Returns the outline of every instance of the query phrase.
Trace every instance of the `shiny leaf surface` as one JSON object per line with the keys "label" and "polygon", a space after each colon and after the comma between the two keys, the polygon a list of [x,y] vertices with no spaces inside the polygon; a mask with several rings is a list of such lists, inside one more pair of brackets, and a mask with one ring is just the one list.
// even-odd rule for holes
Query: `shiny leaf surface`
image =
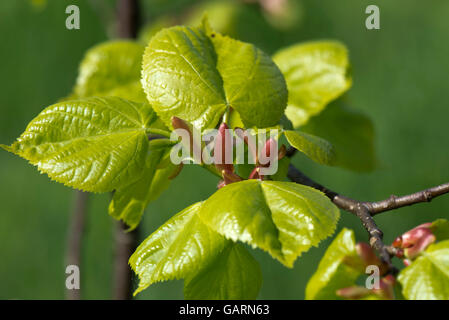
{"label": "shiny leaf surface", "polygon": [[228,185],[219,190],[206,201],[199,213],[201,220],[217,232],[234,241],[238,240],[248,243],[254,247],[258,247],[268,252],[286,266],[292,267],[295,260],[299,255],[329,236],[334,232],[339,216],[339,210],[325,195],[314,189],[296,183],[273,181],[246,180]]}

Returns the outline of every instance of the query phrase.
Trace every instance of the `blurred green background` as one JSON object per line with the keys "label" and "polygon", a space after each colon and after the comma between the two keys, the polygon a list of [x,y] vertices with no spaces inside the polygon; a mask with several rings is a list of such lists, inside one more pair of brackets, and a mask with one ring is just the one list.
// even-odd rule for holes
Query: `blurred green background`
{"label": "blurred green background", "polygon": [[[350,105],[371,117],[376,127],[376,148],[381,167],[373,173],[359,174],[336,168],[318,166],[299,156],[294,162],[313,178],[344,194],[363,200],[379,200],[393,194],[404,194],[449,181],[449,1],[437,0],[423,2],[416,0],[376,1],[381,11],[381,30],[365,29],[365,8],[374,1],[332,0],[294,0],[292,14],[270,22],[253,9],[238,15],[225,9],[215,10],[211,23],[222,23],[246,41],[252,41],[269,53],[284,45],[305,40],[329,38],[340,40],[348,46],[352,63],[354,84],[347,97]],[[69,93],[76,78],[78,65],[86,49],[112,35],[115,1],[17,0],[2,0],[0,4],[1,65],[0,90],[0,143],[10,144],[25,128],[27,123],[43,109]],[[52,182],[33,167],[14,155],[0,151],[0,299],[64,299],[65,268],[64,253],[69,216],[74,192],[62,185]],[[113,222],[107,213],[109,195],[91,195],[81,273],[83,299],[106,299],[111,297],[111,272],[113,257]],[[215,190],[216,179],[200,169],[187,165],[181,175],[160,198],[149,206],[142,225],[142,237],[149,235],[170,216],[188,205],[205,198]],[[314,271],[331,238],[299,258],[293,269],[286,269],[263,252],[253,251],[262,268],[264,280],[259,299],[303,299],[306,282]],[[422,204],[381,215],[375,219],[384,231],[386,241],[391,242],[395,236],[418,224],[442,217],[449,217],[449,197],[441,197],[428,205]],[[182,19],[197,1],[142,0],[144,19],[154,21],[164,14],[177,13],[177,19]],[[137,299],[182,299],[182,281],[155,284],[139,295]],[[70,4],[78,4],[81,12],[81,29],[70,31],[65,28],[65,7]],[[358,240],[366,241],[367,237],[359,222],[347,213],[343,213],[338,228],[345,226],[355,229]]]}

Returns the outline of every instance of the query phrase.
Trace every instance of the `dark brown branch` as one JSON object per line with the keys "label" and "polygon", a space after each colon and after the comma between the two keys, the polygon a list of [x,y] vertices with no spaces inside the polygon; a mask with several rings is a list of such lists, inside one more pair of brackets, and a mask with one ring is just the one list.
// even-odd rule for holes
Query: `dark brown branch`
{"label": "dark brown branch", "polygon": [[449,193],[449,182],[441,185],[421,191],[409,195],[398,197],[394,195],[385,200],[380,201],[376,202],[370,202],[366,203],[372,215],[375,215],[387,211],[423,202],[429,202],[436,197],[444,194]]}
{"label": "dark brown branch", "polygon": [[117,9],[117,16],[118,20],[117,31],[117,35],[121,38],[136,38],[138,32],[138,28],[140,24],[139,5],[137,0],[118,0]]}
{"label": "dark brown branch", "polygon": [[289,165],[288,176],[291,181],[312,187],[325,193],[328,198],[341,209],[352,213],[358,217],[369,234],[369,243],[378,253],[383,262],[386,262],[392,272],[396,271],[391,262],[391,257],[392,253],[389,247],[382,242],[383,234],[374,221],[373,216],[379,213],[422,202],[427,202],[436,197],[449,192],[449,183],[421,191],[413,194],[400,197],[393,196],[385,200],[376,202],[362,202],[341,195],[312,180],[292,165]]}
{"label": "dark brown branch", "polygon": [[132,299],[132,271],[128,263],[130,257],[137,247],[138,237],[138,232],[136,229],[130,232],[127,232],[128,227],[122,221],[116,222],[115,241],[115,247],[116,249],[115,254],[114,277],[113,299],[120,300],[127,300]]}
{"label": "dark brown branch", "polygon": [[[128,263],[131,254],[135,251],[138,240],[138,228],[131,232],[125,232],[129,228],[123,223],[118,221],[115,232],[115,256],[113,282],[114,284],[113,299],[123,300],[132,299],[132,271]],[[118,24],[117,29],[117,36],[124,38],[135,38],[137,34],[140,22],[138,0],[118,0],[117,7]]]}
{"label": "dark brown branch", "polygon": [[[76,190],[74,193],[74,204],[69,224],[67,244],[66,255],[66,266],[71,265],[77,266],[81,269],[82,241],[84,230],[88,197],[88,193]],[[81,300],[81,289],[66,289],[66,299],[71,300]]]}

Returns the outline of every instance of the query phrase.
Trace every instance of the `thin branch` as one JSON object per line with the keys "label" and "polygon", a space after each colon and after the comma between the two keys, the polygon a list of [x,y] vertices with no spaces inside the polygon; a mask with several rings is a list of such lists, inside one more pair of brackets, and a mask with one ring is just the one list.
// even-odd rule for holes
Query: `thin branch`
{"label": "thin branch", "polygon": [[422,202],[429,202],[431,199],[449,192],[449,183],[438,186],[418,192],[413,194],[400,197],[392,196],[388,199],[376,202],[363,202],[352,199],[339,194],[314,181],[290,164],[288,171],[288,177],[291,181],[312,187],[323,192],[336,205],[341,209],[352,213],[358,217],[369,234],[369,243],[379,254],[381,260],[387,264],[393,273],[397,271],[393,266],[391,262],[392,253],[389,247],[383,243],[383,233],[374,221],[373,216],[382,212],[388,211]]}
{"label": "thin branch", "polygon": [[[138,228],[131,232],[127,232],[128,227],[123,222],[117,222],[115,233],[115,256],[113,282],[114,284],[113,299],[123,300],[132,299],[132,271],[128,264],[128,261],[132,253],[135,251],[138,240]],[[117,36],[124,38],[135,38],[137,34],[140,21],[138,0],[118,0],[117,7],[117,17],[118,21],[117,30]]]}
{"label": "thin branch", "polygon": [[139,5],[137,0],[118,0],[117,7],[117,16],[118,22],[117,29],[117,33],[120,38],[136,38],[138,32],[138,28],[140,24]]}
{"label": "thin branch", "polygon": [[439,196],[444,194],[449,193],[449,182],[441,185],[421,191],[412,194],[399,197],[393,195],[385,200],[374,202],[370,202],[366,203],[370,210],[372,216],[383,212],[423,202],[429,202],[433,199]]}
{"label": "thin branch", "polygon": [[[69,224],[67,244],[66,254],[66,258],[65,260],[66,266],[73,265],[81,267],[82,241],[84,230],[86,214],[87,209],[88,193],[76,190],[74,193],[74,204]],[[81,300],[81,289],[66,289],[66,299],[71,300]]]}
{"label": "thin branch", "polygon": [[132,299],[132,271],[128,263],[130,257],[137,247],[138,237],[138,232],[136,229],[130,232],[127,232],[128,226],[120,221],[116,221],[115,244],[116,249],[115,254],[114,277],[113,299],[118,300],[128,300]]}

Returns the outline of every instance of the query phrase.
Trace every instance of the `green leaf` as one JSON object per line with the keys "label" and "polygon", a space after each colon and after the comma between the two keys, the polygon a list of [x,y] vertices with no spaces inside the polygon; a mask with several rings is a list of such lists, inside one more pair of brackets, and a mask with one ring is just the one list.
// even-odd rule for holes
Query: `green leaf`
{"label": "green leaf", "polygon": [[156,115],[148,104],[134,103],[119,98],[109,97],[74,100],[60,103],[48,107],[29,123],[25,131],[8,150],[26,159],[53,180],[78,189],[94,192],[106,192],[126,186],[136,181],[140,176],[145,167],[148,145],[146,130],[156,119]]}
{"label": "green leaf", "polygon": [[149,197],[149,202],[156,200],[169,186],[171,181],[170,177],[172,176],[177,169],[177,165],[175,165],[170,161],[166,166],[157,169],[153,177],[150,188]]}
{"label": "green leaf", "polygon": [[327,104],[341,95],[350,88],[352,82],[349,70],[350,69],[347,49],[342,43],[335,41],[316,41],[297,44],[281,50],[274,55],[273,59],[279,67],[283,74],[286,80],[289,93],[288,105],[286,111],[286,115],[293,123],[295,128],[306,123],[309,117],[321,112]]}
{"label": "green leaf", "polygon": [[171,127],[171,117],[176,116],[191,123],[200,129],[215,127],[228,106],[238,112],[246,126],[266,127],[277,124],[284,112],[287,98],[286,84],[281,73],[269,56],[252,45],[225,37],[211,30],[207,26],[196,28],[176,26],[159,32],[152,39],[145,51],[143,61],[142,84],[149,101],[166,125]]}
{"label": "green leaf", "polygon": [[357,279],[361,275],[360,271],[345,263],[346,259],[359,259],[355,247],[355,242],[354,231],[344,228],[335,238],[326,251],[316,271],[310,279],[306,288],[306,299],[311,300],[326,300],[343,299],[335,293],[339,289],[349,287],[354,285]]}
{"label": "green leaf", "polygon": [[[171,170],[161,169],[156,169],[164,155],[165,149],[157,150],[150,148],[150,152],[147,158],[147,164],[141,175],[140,179],[128,186],[126,186],[115,191],[108,209],[111,216],[126,223],[130,227],[130,231],[138,225],[145,210],[149,203],[157,198],[169,185],[169,180],[167,174],[173,173],[173,166],[169,166]],[[162,171],[166,174],[161,174]]]}
{"label": "green leaf", "polygon": [[398,277],[399,282],[402,284],[404,297],[409,300],[449,300],[449,240],[445,240],[431,245],[415,260],[407,267],[401,271]]}
{"label": "green leaf", "polygon": [[142,61],[142,56],[145,48],[140,44],[132,41],[116,40],[99,44],[88,51],[85,56],[80,65],[79,73],[74,90],[74,95],[78,97],[103,96],[118,96],[129,100],[141,102],[146,101],[145,96],[140,81],[140,77]]}
{"label": "green leaf", "polygon": [[377,166],[377,160],[375,152],[374,140],[375,134],[372,121],[366,116],[342,105],[340,103],[331,105],[319,115],[311,118],[307,124],[300,129],[302,131],[319,136],[327,140],[333,145],[335,152],[335,160],[333,164],[344,168],[361,172],[370,171],[374,170]]}
{"label": "green leaf", "polygon": [[449,240],[449,221],[445,219],[438,219],[432,223],[431,228],[432,232],[435,236],[437,241]]}
{"label": "green leaf", "polygon": [[199,213],[201,220],[217,232],[234,241],[239,240],[269,252],[272,256],[288,267],[292,267],[295,260],[299,255],[329,236],[334,232],[339,216],[339,210],[324,194],[312,188],[290,182],[247,180],[227,185],[220,189],[206,201]]}
{"label": "green leaf", "polygon": [[262,275],[259,264],[241,244],[229,241],[221,253],[210,263],[206,266],[200,269],[193,277],[186,279],[185,283],[184,292],[185,299],[214,300],[231,300],[256,299],[262,283]]}
{"label": "green leaf", "polygon": [[212,262],[225,246],[228,241],[202,223],[196,214],[201,208],[202,202],[194,204],[175,215],[146,239],[139,246],[131,257],[129,262],[131,266],[140,279],[139,285],[134,295],[156,282],[185,278],[193,276],[202,266]]}
{"label": "green leaf", "polygon": [[289,143],[298,150],[306,155],[313,160],[321,164],[328,165],[332,165],[335,158],[335,153],[332,145],[327,141],[323,139],[313,135],[302,132],[296,131],[292,131],[286,130],[284,133]]}

